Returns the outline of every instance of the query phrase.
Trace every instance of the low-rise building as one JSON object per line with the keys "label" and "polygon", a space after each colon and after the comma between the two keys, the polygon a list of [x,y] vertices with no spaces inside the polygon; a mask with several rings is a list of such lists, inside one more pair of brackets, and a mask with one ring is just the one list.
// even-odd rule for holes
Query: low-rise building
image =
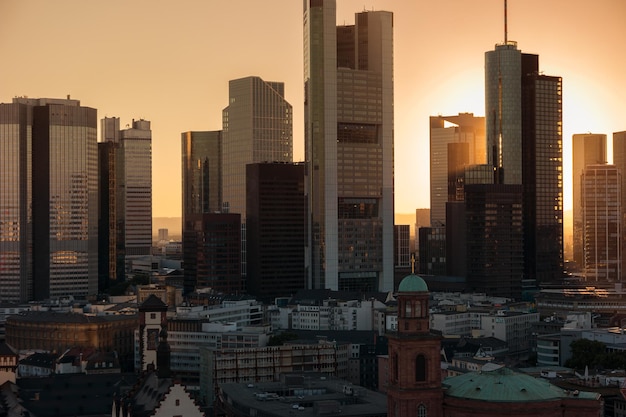
{"label": "low-rise building", "polygon": [[220,385],[218,400],[215,406],[221,415],[229,417],[245,417],[257,415],[284,417],[300,415],[333,415],[367,417],[387,417],[387,411],[386,398],[383,394],[354,385],[344,380],[324,374],[304,373],[281,375],[281,381],[252,383],[225,383]]}

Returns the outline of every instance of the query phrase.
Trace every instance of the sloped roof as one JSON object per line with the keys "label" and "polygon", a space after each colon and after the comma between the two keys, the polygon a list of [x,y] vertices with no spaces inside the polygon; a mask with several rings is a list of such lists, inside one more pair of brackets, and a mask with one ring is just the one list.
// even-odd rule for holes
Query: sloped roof
{"label": "sloped roof", "polygon": [[596,399],[597,394],[583,391],[579,392],[573,397],[571,393],[551,384],[546,380],[538,379],[528,375],[515,372],[508,368],[505,367],[489,371],[473,372],[453,377],[446,378],[443,383],[445,389],[445,396],[479,401],[496,402],[535,402],[555,400],[566,398]]}
{"label": "sloped roof", "polygon": [[151,294],[139,307],[139,311],[167,311],[167,305],[160,298],[153,294]]}

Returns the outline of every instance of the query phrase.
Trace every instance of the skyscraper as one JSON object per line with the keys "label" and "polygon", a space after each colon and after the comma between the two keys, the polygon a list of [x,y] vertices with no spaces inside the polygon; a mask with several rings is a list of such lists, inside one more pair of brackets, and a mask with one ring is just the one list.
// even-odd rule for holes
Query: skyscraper
{"label": "skyscraper", "polygon": [[211,213],[222,211],[222,131],[189,131],[181,134],[182,150],[182,202],[183,226],[185,222],[185,216],[190,214]]}
{"label": "skyscraper", "polygon": [[284,99],[284,83],[265,81],[258,77],[247,77],[229,81],[229,105],[223,111],[223,205],[228,213],[239,213],[242,217],[242,222],[245,222],[246,206],[246,164],[258,162],[293,162],[293,123],[292,106]]}
{"label": "skyscraper", "polygon": [[14,302],[25,302],[32,299],[32,261],[32,181],[32,106],[14,101],[14,103],[0,103],[0,179],[0,210],[2,221],[0,221],[0,274],[0,297],[3,301]]}
{"label": "skyscraper", "polygon": [[508,40],[506,29],[506,5],[505,1],[505,42],[495,46],[495,50],[485,52],[485,91],[487,152],[488,162],[494,169],[494,184],[522,184],[523,220],[524,273],[517,278],[522,280],[524,289],[532,292],[538,283],[562,278],[563,252],[562,102],[561,78],[542,75],[539,71],[539,55],[521,53],[517,48],[517,43]]}
{"label": "skyscraper", "polygon": [[388,291],[393,289],[393,224],[394,220],[393,193],[393,14],[385,11],[356,13],[354,25],[336,27],[336,0],[306,0],[304,4],[305,156],[307,165],[306,182],[309,210],[309,229],[307,245],[307,276],[311,287],[338,290],[371,290]]}
{"label": "skyscraper", "polygon": [[573,186],[572,190],[573,226],[573,248],[574,260],[580,268],[584,268],[583,226],[582,195],[581,180],[584,169],[589,165],[603,164],[607,163],[607,154],[606,135],[602,134],[574,134],[572,140],[573,141],[572,154],[573,158],[572,181]]}
{"label": "skyscraper", "polygon": [[142,119],[132,121],[132,127],[120,130],[118,117],[101,119],[101,130],[102,140],[99,144],[100,176],[100,217],[99,234],[100,245],[99,273],[101,290],[111,284],[111,279],[121,283],[130,269],[131,259],[151,255],[152,239],[152,206],[151,137],[150,122]]}
{"label": "skyscraper", "polygon": [[622,257],[622,263],[621,268],[622,280],[624,280],[626,273],[626,257],[623,255],[626,250],[626,235],[623,231],[626,224],[626,182],[624,179],[624,175],[626,175],[626,131],[613,132],[613,163],[619,170],[622,176],[621,197],[621,204],[622,212],[621,217],[622,239],[621,251]]}
{"label": "skyscraper", "polygon": [[247,229],[247,261],[246,288],[249,293],[264,301],[273,301],[275,297],[289,296],[306,287],[304,268],[304,253],[306,209],[304,190],[304,164],[274,163],[247,164]]}
{"label": "skyscraper", "polygon": [[[455,116],[430,116],[430,201],[431,225],[435,226],[445,224],[446,218],[445,207],[447,201],[456,201],[449,199],[450,178],[463,173],[465,166],[486,163],[485,117],[475,117],[472,113],[461,113]],[[460,158],[462,147],[465,158]]]}
{"label": "skyscraper", "polygon": [[598,165],[587,165],[581,177],[584,262],[584,272],[587,282],[603,285],[621,282],[621,271],[622,259],[621,246],[622,240],[621,217],[621,199],[622,175],[616,166],[604,164]]}
{"label": "skyscraper", "polygon": [[522,184],[522,108],[521,104],[522,54],[517,48],[517,43],[513,41],[506,41],[505,43],[496,45],[495,50],[485,52],[485,88],[487,155],[489,164],[495,168],[496,183],[511,184]]}
{"label": "skyscraper", "polygon": [[529,287],[542,283],[559,280],[563,275],[563,196],[562,123],[562,78],[540,74],[538,68],[538,59],[536,55],[522,54],[522,76],[522,180],[524,192],[524,278]]}
{"label": "skyscraper", "polygon": [[85,296],[97,293],[98,232],[97,183],[97,122],[96,109],[80,106],[80,101],[69,99],[39,99],[15,98],[11,104],[2,104],[0,110],[0,150],[2,181],[0,187],[0,207],[2,211],[2,220],[0,228],[0,257],[2,261],[0,293],[3,300],[18,301],[39,300],[66,295]]}

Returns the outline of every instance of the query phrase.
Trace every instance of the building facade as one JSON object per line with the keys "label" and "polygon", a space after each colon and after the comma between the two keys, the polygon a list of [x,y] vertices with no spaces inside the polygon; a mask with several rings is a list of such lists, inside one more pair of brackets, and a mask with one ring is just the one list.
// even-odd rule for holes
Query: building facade
{"label": "building facade", "polygon": [[539,74],[538,55],[523,54],[522,59],[522,129],[523,133],[522,146],[523,151],[522,180],[524,188],[523,216],[524,232],[524,278],[526,282],[538,284],[559,281],[563,276],[563,175],[562,140],[562,78]]}
{"label": "building facade", "polygon": [[229,294],[240,293],[244,288],[241,270],[241,214],[210,213],[186,216],[185,227],[183,260],[185,265],[184,272],[184,290],[186,294],[200,288],[210,288],[217,292]]}
{"label": "building facade", "polygon": [[605,164],[599,165],[587,165],[581,177],[583,234],[584,264],[584,274],[587,282],[602,286],[611,285],[622,282],[621,266],[622,262],[621,244],[622,240],[622,215],[621,204],[622,174],[616,166]]}
{"label": "building facade", "polygon": [[523,232],[522,223],[522,186],[507,184],[466,185],[465,201],[467,252],[467,285],[471,291],[484,292],[488,295],[520,299],[522,295],[524,259],[522,241]]}
{"label": "building facade", "polygon": [[450,187],[456,189],[457,181],[462,181],[465,167],[471,165],[486,163],[486,157],[485,118],[475,116],[471,113],[461,113],[455,116],[430,116],[430,203],[431,225],[445,225],[446,219],[445,205],[447,201],[457,201],[456,192],[452,195],[456,198],[450,199]]}
{"label": "building facade", "polygon": [[572,154],[573,158],[572,167],[572,191],[573,229],[573,252],[574,260],[580,269],[584,267],[583,223],[582,198],[581,180],[583,172],[587,165],[607,164],[607,150],[606,135],[602,134],[574,134],[572,138]]}
{"label": "building facade", "polygon": [[262,300],[271,301],[276,297],[289,296],[306,287],[304,253],[306,217],[306,204],[304,192],[304,164],[278,163],[255,163],[246,165],[247,181],[246,191],[247,201],[247,263],[246,286],[247,292]]}
{"label": "building facade", "polygon": [[[613,132],[613,162],[623,176],[626,172],[626,131]],[[626,184],[624,180],[622,180],[621,193],[621,208],[622,210],[621,221],[622,229],[626,224]],[[622,233],[621,253],[623,254],[626,249],[626,233]],[[622,256],[622,264],[621,269],[622,277],[626,272],[626,260],[624,256]]]}
{"label": "building facade", "polygon": [[183,224],[185,224],[185,216],[190,214],[213,213],[221,211],[222,207],[222,131],[189,131],[181,134],[182,150],[182,184]]}
{"label": "building facade", "polygon": [[336,27],[336,0],[308,0],[304,2],[305,156],[307,165],[306,182],[309,218],[307,248],[307,274],[309,287],[339,290],[372,290],[387,291],[393,288],[393,227],[394,219],[393,196],[393,14],[383,11],[356,13],[354,25]]}
{"label": "building facade", "polygon": [[293,162],[293,119],[292,106],[284,99],[284,83],[265,81],[258,77],[247,77],[229,81],[229,105],[223,111],[223,206],[228,213],[239,213],[244,224],[246,217],[246,165],[250,163],[263,162]]}
{"label": "building facade", "polygon": [[3,216],[0,228],[0,262],[4,265],[0,274],[0,296],[4,301],[20,302],[66,295],[86,296],[97,292],[98,231],[97,220],[97,130],[95,109],[81,106],[79,100],[46,98],[36,99],[18,97],[12,103],[0,104],[0,174],[3,179],[0,188],[0,207]]}
{"label": "building facade", "polygon": [[130,271],[130,265],[133,259],[151,254],[152,240],[152,202],[151,137],[150,122],[142,119],[132,121],[132,126],[121,131],[119,118],[114,117],[101,119],[101,131],[102,141],[98,144],[99,172],[99,286],[101,291],[115,283],[123,282]]}

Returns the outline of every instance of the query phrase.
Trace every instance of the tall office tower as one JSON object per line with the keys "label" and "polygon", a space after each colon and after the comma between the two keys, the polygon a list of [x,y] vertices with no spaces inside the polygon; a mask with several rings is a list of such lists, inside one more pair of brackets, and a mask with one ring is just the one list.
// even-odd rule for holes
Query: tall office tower
{"label": "tall office tower", "polygon": [[0,152],[2,176],[0,198],[3,220],[0,229],[0,257],[4,266],[0,274],[2,299],[17,301],[39,300],[66,295],[81,296],[96,294],[98,281],[98,221],[97,122],[96,109],[80,106],[79,100],[43,98],[39,99],[15,98],[12,104],[2,104],[1,123]]}
{"label": "tall office tower", "polygon": [[450,200],[450,187],[457,183],[452,179],[458,179],[463,171],[465,166],[486,163],[485,117],[476,117],[471,113],[461,113],[456,116],[430,116],[430,195],[431,225],[444,225],[446,220],[445,206],[447,201],[456,201],[456,199]]}
{"label": "tall office tower", "polygon": [[581,179],[584,262],[584,273],[587,281],[599,284],[621,283],[621,267],[622,263],[621,244],[622,239],[621,216],[621,203],[622,175],[616,165],[600,164],[598,165],[588,165],[583,171]]}
{"label": "tall office tower", "polygon": [[32,187],[31,178],[32,161],[31,157],[32,147],[32,106],[15,102],[0,104],[0,179],[0,211],[2,220],[0,224],[0,282],[0,300],[7,302],[26,302],[32,299],[32,261]]}
{"label": "tall office tower", "polygon": [[152,240],[152,195],[151,134],[150,121],[141,119],[132,121],[131,127],[121,130],[120,137],[123,155],[124,170],[123,183],[117,185],[122,187],[124,210],[123,228],[124,234],[125,253],[127,268],[130,259],[151,254]]}
{"label": "tall office tower", "polygon": [[202,214],[187,215],[186,220],[187,226],[184,236],[184,246],[183,261],[185,266],[184,281],[184,292],[188,293],[200,288],[210,288],[217,292],[228,294],[240,293],[244,289],[241,271],[241,215],[234,213],[206,213]]}
{"label": "tall office tower", "polygon": [[221,211],[222,205],[222,131],[189,131],[181,133],[182,153],[182,221],[184,226],[186,215],[190,214],[213,213]]}
{"label": "tall office tower", "polygon": [[151,168],[151,137],[150,122],[142,119],[132,121],[132,127],[120,131],[118,118],[106,118],[101,120],[101,141],[98,145],[100,174],[99,179],[100,208],[99,215],[99,286],[101,290],[116,282],[123,282],[130,269],[130,263],[133,258],[150,255],[152,244],[152,191]]}
{"label": "tall office tower", "polygon": [[393,226],[394,222],[393,181],[393,14],[382,11],[356,13],[354,25],[336,27],[336,0],[305,0],[304,5],[305,152],[307,166],[306,188],[309,208],[309,229],[307,245],[307,267],[308,285],[314,288],[327,288],[335,290],[365,290],[388,291],[393,289]]}
{"label": "tall office tower", "polygon": [[517,48],[517,43],[513,41],[506,41],[505,43],[496,45],[495,50],[485,52],[485,90],[487,151],[488,163],[495,168],[495,183],[516,184],[522,184],[522,120],[521,105],[522,53]]}
{"label": "tall office tower", "polygon": [[470,290],[484,292],[489,295],[520,299],[522,294],[522,276],[524,267],[522,237],[523,233],[522,222],[522,186],[510,184],[466,184],[465,189],[466,193],[465,198],[467,250],[467,282]]}
{"label": "tall office tower", "polygon": [[604,164],[607,162],[607,154],[606,135],[602,134],[588,134],[574,134],[572,139],[573,143],[572,151],[573,161],[572,195],[573,221],[573,244],[574,260],[580,268],[584,268],[583,226],[583,217],[581,191],[582,193],[581,180],[584,169],[589,165]]}
{"label": "tall office tower", "polygon": [[[626,131],[613,132],[613,163],[619,170],[623,177],[626,173]],[[621,196],[621,207],[622,211],[621,218],[621,227],[623,231],[626,224],[626,181],[622,179]],[[624,255],[626,248],[626,233],[622,232],[622,243],[620,252]],[[624,275],[626,275],[626,257],[622,255],[622,263],[621,267],[622,279],[624,279]]]}
{"label": "tall office tower", "polygon": [[247,264],[246,291],[261,300],[273,302],[276,297],[289,296],[306,287],[304,256],[304,248],[306,225],[306,204],[304,192],[304,164],[272,163],[254,163],[246,166],[247,176]]}
{"label": "tall office tower", "polygon": [[228,213],[238,213],[242,215],[242,223],[246,218],[246,164],[258,162],[293,162],[293,121],[292,106],[284,99],[284,82],[267,82],[258,77],[247,77],[229,81],[229,105],[223,111],[223,205]]}
{"label": "tall office tower", "polygon": [[517,42],[507,40],[506,23],[506,5],[505,1],[505,43],[496,45],[495,50],[485,52],[485,88],[487,152],[489,164],[494,167],[494,184],[523,184],[524,270],[523,280],[525,289],[535,288],[538,283],[559,279],[562,275],[563,260],[562,165],[562,115],[561,78],[540,75],[538,55],[524,54],[517,49]]}
{"label": "tall office tower", "polygon": [[119,141],[119,118],[114,117],[101,119],[101,137],[102,141],[98,143],[98,156],[99,166],[98,185],[99,199],[98,222],[98,286],[99,292],[103,292],[113,284],[124,280],[124,263],[123,250],[118,250],[118,242],[124,242],[118,234],[117,211],[117,175],[116,171],[118,163]]}
{"label": "tall office tower", "polygon": [[524,75],[522,79],[522,154],[522,181],[524,189],[523,205],[524,213],[524,280],[530,286],[560,280],[563,276],[563,188],[562,127],[562,81],[560,77],[547,76],[538,73],[538,55],[522,54],[522,70]]}

